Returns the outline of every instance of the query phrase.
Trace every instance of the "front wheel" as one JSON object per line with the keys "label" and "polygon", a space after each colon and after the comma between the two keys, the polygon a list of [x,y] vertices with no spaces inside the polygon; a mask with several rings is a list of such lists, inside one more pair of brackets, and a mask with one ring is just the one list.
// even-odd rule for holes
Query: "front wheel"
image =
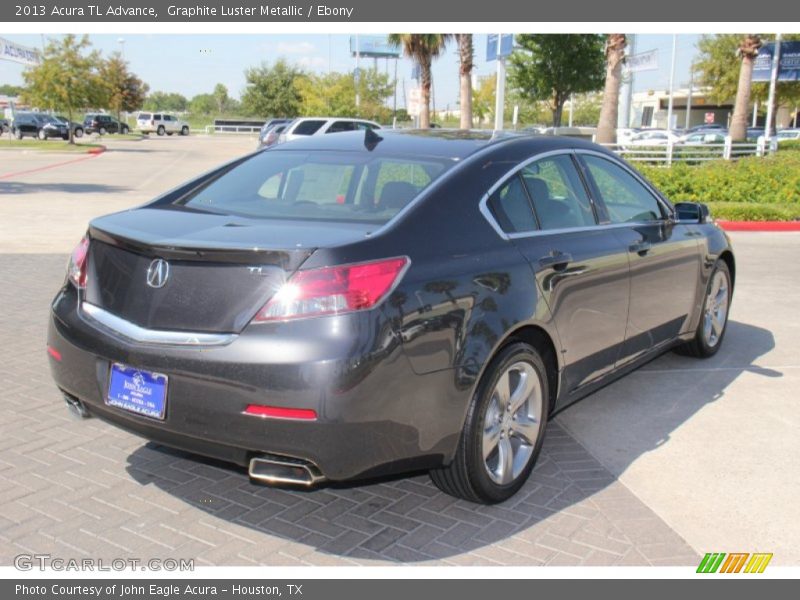
{"label": "front wheel", "polygon": [[717,353],[722,343],[727,327],[729,308],[732,295],[732,290],[730,270],[724,260],[718,259],[712,271],[706,290],[706,295],[703,305],[700,322],[694,338],[676,349],[679,353],[700,358],[710,357]]}
{"label": "front wheel", "polygon": [[504,501],[514,495],[524,484],[533,468],[542,446],[548,414],[549,384],[544,363],[537,350],[526,343],[513,343],[501,351],[487,369],[469,408],[464,429],[453,461],[445,467],[430,471],[431,480],[445,493],[474,502],[490,504]]}
{"label": "front wheel", "polygon": [[79,127],[75,129],[74,133],[74,137],[79,138],[83,137],[84,131],[82,128]]}
{"label": "front wheel", "polygon": [[107,134],[107,131],[105,127],[100,127],[99,130],[99,134],[102,136]]}
{"label": "front wheel", "polygon": [[165,133],[165,129],[163,125],[160,125],[157,129],[157,135],[159,136],[163,136]]}
{"label": "front wheel", "polygon": [[181,129],[181,135],[184,136],[188,136],[189,134],[189,127],[184,125]]}
{"label": "front wheel", "polygon": [[14,136],[17,140],[21,140],[23,138],[23,134],[21,130],[17,129],[15,130],[14,131]]}
{"label": "front wheel", "polygon": [[126,126],[122,126],[121,130],[121,134],[123,135],[127,135],[129,132],[129,128]]}
{"label": "front wheel", "polygon": [[46,132],[43,130],[39,130],[37,136],[38,134],[38,139],[42,140],[46,140],[47,138]]}

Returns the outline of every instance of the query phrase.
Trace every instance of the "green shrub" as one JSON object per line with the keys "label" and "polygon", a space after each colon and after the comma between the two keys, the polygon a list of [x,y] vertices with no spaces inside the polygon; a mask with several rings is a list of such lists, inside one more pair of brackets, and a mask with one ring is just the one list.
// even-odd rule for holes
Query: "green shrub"
{"label": "green shrub", "polygon": [[677,163],[670,167],[635,164],[636,168],[651,181],[672,201],[700,201],[717,208],[715,217],[730,219],[743,220],[789,220],[800,216],[800,152],[783,152],[783,144],[782,151],[765,158],[749,157],[733,161],[712,161],[697,165]]}
{"label": "green shrub", "polygon": [[779,151],[790,151],[795,152],[800,151],[800,140],[782,140],[784,141],[779,141],[778,146]]}

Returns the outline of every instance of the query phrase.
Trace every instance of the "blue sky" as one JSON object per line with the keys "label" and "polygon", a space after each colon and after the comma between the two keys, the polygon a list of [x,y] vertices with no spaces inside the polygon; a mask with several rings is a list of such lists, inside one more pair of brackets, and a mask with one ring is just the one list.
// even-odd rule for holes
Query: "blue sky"
{"label": "blue sky", "polygon": [[[152,90],[178,92],[190,98],[199,93],[210,92],[218,81],[225,84],[232,96],[239,96],[245,84],[243,72],[247,67],[282,57],[314,71],[349,71],[355,67],[355,59],[350,56],[349,36],[305,34],[269,35],[231,34],[217,35],[181,34],[90,35],[91,44],[106,55],[124,48],[124,54],[134,72],[150,84]],[[635,91],[668,88],[672,41],[672,35],[638,34],[636,44],[636,52],[658,49],[659,70],[636,74]],[[458,99],[458,58],[455,43],[433,66],[436,109],[454,108]],[[698,35],[678,35],[676,86],[687,83]],[[486,35],[475,35],[476,54],[476,71],[479,76],[495,73],[495,64],[485,62]],[[0,60],[0,83],[21,84],[23,65]],[[29,46],[42,47],[42,35],[15,35],[0,32],[1,37]],[[398,67],[398,80],[405,78],[407,88],[411,86],[411,62],[402,58]],[[362,59],[362,68],[372,67],[372,59]],[[402,105],[402,91],[398,87],[398,105]],[[379,70],[386,69],[384,61],[379,61]],[[390,62],[390,75],[394,67]]]}

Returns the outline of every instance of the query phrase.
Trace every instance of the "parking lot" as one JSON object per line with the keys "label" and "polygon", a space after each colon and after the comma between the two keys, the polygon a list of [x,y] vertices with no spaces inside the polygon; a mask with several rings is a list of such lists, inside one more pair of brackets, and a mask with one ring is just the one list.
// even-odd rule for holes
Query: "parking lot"
{"label": "parking lot", "polygon": [[50,376],[44,347],[48,304],[63,278],[67,255],[93,216],[138,205],[186,179],[254,148],[252,137],[192,136],[108,142],[108,152],[95,156],[0,152],[0,378],[3,416],[0,431],[0,564],[7,565],[20,553],[48,553],[60,557],[194,558],[197,565],[300,565],[412,563],[474,565],[696,565],[704,552],[773,552],[775,565],[800,563],[800,521],[795,517],[800,484],[795,476],[800,449],[800,425],[795,404],[800,383],[800,324],[795,311],[800,302],[800,234],[734,234],[737,257],[737,285],[725,345],[715,358],[702,362],[669,353],[564,411],[549,426],[543,452],[532,477],[520,493],[500,506],[478,506],[440,494],[424,474],[302,491],[252,486],[243,471],[157,446],[94,419],[80,422],[69,418]]}

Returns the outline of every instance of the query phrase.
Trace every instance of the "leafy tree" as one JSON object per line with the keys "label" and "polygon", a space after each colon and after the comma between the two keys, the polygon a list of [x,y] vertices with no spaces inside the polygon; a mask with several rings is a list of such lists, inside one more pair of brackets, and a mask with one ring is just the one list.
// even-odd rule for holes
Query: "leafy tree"
{"label": "leafy tree", "polygon": [[215,101],[218,113],[223,115],[226,111],[230,100],[227,87],[221,83],[218,83],[214,88],[213,93],[213,97]]}
{"label": "leafy tree", "polygon": [[622,79],[622,69],[625,58],[625,49],[627,42],[625,34],[609,34],[606,39],[605,50],[606,67],[605,82],[602,107],[600,112],[596,141],[600,143],[615,143],[618,117],[619,101],[619,95]]}
{"label": "leafy tree", "polygon": [[264,63],[257,67],[250,68],[245,71],[246,83],[246,88],[242,96],[242,108],[247,114],[264,118],[275,116],[280,117],[297,117],[300,113],[302,96],[298,88],[298,81],[304,74],[302,70],[281,58],[271,65]]}
{"label": "leafy tree", "polygon": [[460,129],[468,129],[473,126],[472,93],[472,73],[474,66],[474,51],[473,38],[472,34],[455,34],[458,43],[459,51],[460,102]]}
{"label": "leafy tree", "polygon": [[353,73],[309,74],[297,79],[297,89],[300,93],[302,113],[308,115],[359,116],[385,122],[391,118],[391,110],[383,104],[393,94],[393,84],[386,75],[370,69],[362,71],[360,85],[361,103],[360,107],[355,107],[355,81]]}
{"label": "leafy tree", "polygon": [[128,63],[123,60],[120,53],[115,53],[99,65],[99,75],[105,89],[105,100],[103,104],[115,112],[117,119],[120,120],[120,113],[134,111],[142,107],[150,87],[128,69]]}
{"label": "leafy tree", "polygon": [[22,87],[9,84],[0,84],[0,95],[9,96],[13,97],[21,95],[25,89]]}
{"label": "leafy tree", "polygon": [[[77,110],[90,106],[100,106],[103,102],[105,90],[99,75],[100,54],[96,51],[90,51],[91,45],[86,34],[79,39],[71,33],[60,39],[51,39],[44,49],[41,62],[37,65],[29,67],[23,72],[25,87],[22,96],[23,102],[36,106],[62,109],[72,122]],[[71,127],[69,143],[74,143]]]}
{"label": "leafy tree", "polygon": [[402,47],[404,54],[415,62],[420,67],[421,89],[421,102],[419,124],[420,128],[426,129],[430,127],[430,102],[432,82],[432,73],[431,68],[433,59],[437,58],[444,52],[446,44],[451,38],[451,34],[389,34],[389,43],[397,47]]}
{"label": "leafy tree", "polygon": [[210,94],[198,94],[192,98],[189,104],[189,109],[192,114],[201,115],[210,115],[217,111],[218,106],[214,95]]}
{"label": "leafy tree", "polygon": [[597,93],[591,93],[587,94],[582,94],[573,96],[573,123],[577,126],[595,126],[598,124],[604,99],[604,95]]}
{"label": "leafy tree", "polygon": [[603,36],[591,34],[523,34],[516,37],[516,42],[520,47],[511,55],[509,76],[512,86],[531,100],[548,100],[553,113],[553,126],[560,126],[564,104],[571,94],[595,91],[602,87],[605,61]]}
{"label": "leafy tree", "polygon": [[188,105],[188,100],[182,94],[176,93],[169,93],[161,91],[155,91],[148,95],[143,107],[147,111],[156,111],[182,112],[186,110]]}

